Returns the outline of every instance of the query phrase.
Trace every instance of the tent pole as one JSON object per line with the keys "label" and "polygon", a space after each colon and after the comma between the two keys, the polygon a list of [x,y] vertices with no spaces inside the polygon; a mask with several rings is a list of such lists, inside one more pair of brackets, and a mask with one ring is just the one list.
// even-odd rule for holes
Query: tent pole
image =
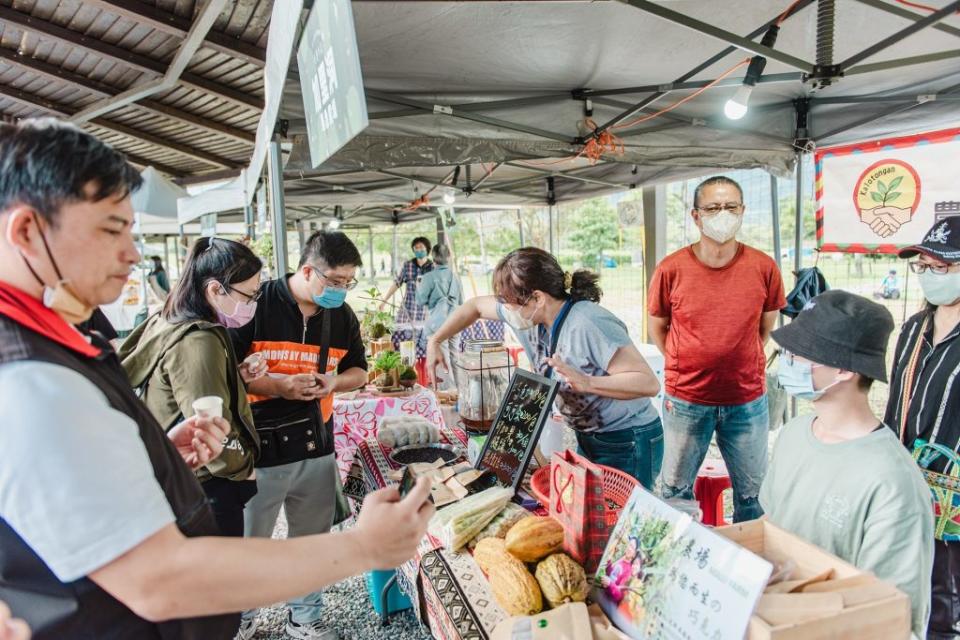
{"label": "tent pole", "polygon": [[799,272],[802,267],[802,249],[803,227],[803,214],[802,216],[803,204],[802,196],[803,188],[803,170],[802,165],[804,156],[799,151],[796,155],[796,181],[795,242],[794,271]]}
{"label": "tent pole", "polygon": [[186,242],[184,226],[182,224],[178,226],[178,235],[176,256],[178,268],[178,274],[182,274],[184,261],[185,261],[186,250]]}
{"label": "tent pole", "polygon": [[[802,266],[802,255],[803,217],[802,213],[803,203],[802,199],[803,185],[803,171],[802,167],[803,155],[799,150],[796,154],[796,188],[795,211],[795,241],[794,272],[798,274]],[[797,416],[797,401],[795,397],[791,398],[790,414],[791,418]]]}
{"label": "tent pole", "polygon": [[[774,256],[778,269],[782,274],[782,259],[781,255],[782,251],[781,245],[780,214],[779,200],[778,179],[774,174],[769,173],[770,181],[771,205]],[[778,314],[778,326],[783,326],[783,318],[782,314]]]}
{"label": "tent pole", "polygon": [[246,227],[246,235],[252,242],[255,238],[255,222],[254,209],[251,202],[244,207],[244,219]]}
{"label": "tent pole", "polygon": [[526,246],[525,242],[524,233],[521,216],[521,210],[517,208],[516,214],[517,218],[517,222],[519,233],[519,241],[521,247]]}
{"label": "tent pole", "polygon": [[282,161],[279,135],[275,135],[269,145],[269,177],[272,220],[275,277],[283,277],[288,267],[288,253],[286,233],[286,216],[283,189]]}
{"label": "tent pole", "polygon": [[169,258],[169,240],[168,236],[164,235],[163,240],[164,249],[163,260],[164,266],[169,269],[171,266]]}
{"label": "tent pole", "polygon": [[375,282],[375,274],[376,276],[374,253],[374,245],[372,225],[368,227],[368,251],[370,282],[372,286]]}
{"label": "tent pole", "polygon": [[[481,257],[481,273],[486,273],[487,263],[487,258],[485,244],[484,229],[482,217],[484,212],[478,211],[476,215]],[[476,291],[474,291],[474,295],[476,295]]]}
{"label": "tent pole", "polygon": [[393,222],[392,235],[392,247],[391,264],[392,274],[397,274],[399,267],[397,263],[399,250],[398,245],[398,222]]}
{"label": "tent pole", "polygon": [[548,205],[548,230],[549,252],[554,255],[556,255],[556,251],[554,231],[554,209],[555,205]]}

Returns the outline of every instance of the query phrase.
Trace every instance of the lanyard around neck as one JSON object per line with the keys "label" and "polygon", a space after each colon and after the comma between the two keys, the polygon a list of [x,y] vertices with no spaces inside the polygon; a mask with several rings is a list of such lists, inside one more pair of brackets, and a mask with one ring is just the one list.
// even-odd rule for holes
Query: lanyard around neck
{"label": "lanyard around neck", "polygon": [[[548,358],[553,357],[556,350],[561,329],[572,307],[577,301],[569,298],[564,304],[554,321],[551,328],[550,335],[549,349],[546,355]],[[553,367],[548,366],[543,375],[548,378],[552,377]]]}

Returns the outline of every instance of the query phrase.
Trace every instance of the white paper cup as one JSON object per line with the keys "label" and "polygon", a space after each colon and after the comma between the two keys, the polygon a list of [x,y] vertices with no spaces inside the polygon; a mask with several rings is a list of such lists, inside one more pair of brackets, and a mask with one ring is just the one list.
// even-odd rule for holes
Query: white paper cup
{"label": "white paper cup", "polygon": [[223,399],[217,396],[205,396],[194,401],[192,405],[194,411],[197,416],[206,418],[213,417],[222,417]]}

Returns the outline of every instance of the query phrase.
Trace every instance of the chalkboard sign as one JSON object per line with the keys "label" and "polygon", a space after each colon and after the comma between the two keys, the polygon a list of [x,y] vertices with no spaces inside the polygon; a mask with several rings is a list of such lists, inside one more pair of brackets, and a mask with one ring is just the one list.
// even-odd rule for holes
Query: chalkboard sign
{"label": "chalkboard sign", "polygon": [[558,385],[557,381],[522,370],[516,370],[499,408],[485,444],[476,463],[476,468],[490,470],[503,486],[511,486],[515,491],[521,482],[546,420],[551,412]]}

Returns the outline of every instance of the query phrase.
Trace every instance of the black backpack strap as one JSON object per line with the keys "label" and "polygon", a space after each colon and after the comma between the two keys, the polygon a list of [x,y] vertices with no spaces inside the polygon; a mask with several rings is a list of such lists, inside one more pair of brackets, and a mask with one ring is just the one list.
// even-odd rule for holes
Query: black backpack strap
{"label": "black backpack strap", "polygon": [[321,341],[317,367],[320,374],[327,374],[327,362],[329,353],[331,324],[331,310],[325,308],[322,312],[321,325]]}

